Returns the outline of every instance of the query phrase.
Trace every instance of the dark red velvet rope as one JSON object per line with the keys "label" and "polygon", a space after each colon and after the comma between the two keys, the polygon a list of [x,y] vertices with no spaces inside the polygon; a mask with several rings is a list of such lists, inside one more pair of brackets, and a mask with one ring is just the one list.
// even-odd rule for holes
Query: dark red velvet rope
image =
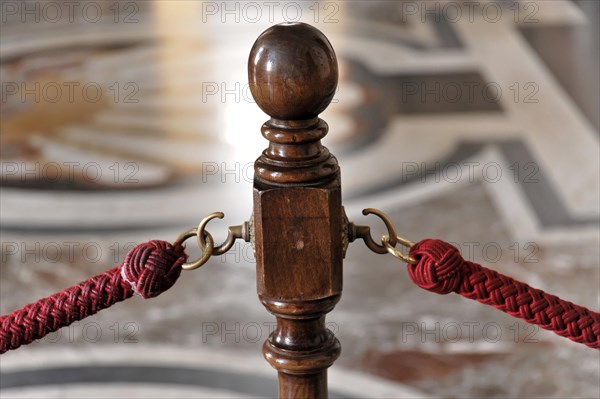
{"label": "dark red velvet rope", "polygon": [[170,288],[177,280],[181,272],[181,265],[188,259],[182,246],[174,246],[167,242],[155,240],[138,245],[130,251],[121,265],[48,297],[39,300],[9,314],[0,317],[0,354],[29,343],[61,328],[98,312],[130,297],[135,293],[145,298],[155,297]]}
{"label": "dark red velvet rope", "polygon": [[465,297],[494,307],[504,312],[562,336],[596,349],[600,349],[600,314],[552,295],[472,262],[464,260],[457,248],[441,240],[427,239],[414,245],[410,251],[410,256],[418,262],[408,265],[408,271],[412,280],[420,287],[439,294],[457,293]]}
{"label": "dark red velvet rope", "polygon": [[[562,336],[596,349],[600,349],[600,314],[566,301],[462,258],[458,249],[441,240],[426,239],[416,244],[410,249],[410,256],[417,260],[416,264],[409,265],[408,269],[411,279],[421,288],[441,294],[453,292],[491,306]],[[50,333],[102,310],[137,293],[145,298],[154,297],[167,290],[175,283],[181,272],[181,265],[188,259],[182,246],[175,246],[163,241],[151,241],[137,246],[129,252],[123,264],[83,282],[24,307],[0,318],[0,353],[25,345]]]}

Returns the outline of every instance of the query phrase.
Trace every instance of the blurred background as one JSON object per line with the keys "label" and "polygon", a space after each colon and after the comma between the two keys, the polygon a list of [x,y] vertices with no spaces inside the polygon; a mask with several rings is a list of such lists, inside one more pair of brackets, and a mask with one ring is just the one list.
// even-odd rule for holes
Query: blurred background
{"label": "blurred background", "polygon": [[[300,20],[315,25],[327,35],[338,55],[341,82],[333,102],[322,116],[331,128],[323,143],[338,157],[342,170],[344,204],[351,222],[370,224],[378,235],[385,232],[377,220],[359,213],[365,207],[380,208],[391,216],[400,234],[414,241],[435,236],[456,244],[465,257],[597,311],[600,298],[599,5],[598,1],[256,1],[1,1],[0,222],[1,242],[0,311],[4,314],[120,263],[131,246],[150,239],[172,240],[212,211],[225,211],[225,220],[211,222],[209,230],[218,241],[225,239],[226,227],[250,218],[253,162],[266,146],[259,127],[267,118],[253,102],[247,82],[247,57],[254,40],[271,24]],[[336,397],[424,397],[599,398],[600,357],[597,352],[528,325],[495,310],[453,295],[441,296],[422,291],[410,282],[402,262],[370,252],[360,241],[350,246],[344,264],[344,294],[327,321],[342,343],[343,353],[330,371],[330,389]],[[134,298],[0,358],[0,397],[274,397],[275,373],[261,357],[261,346],[274,326],[274,319],[257,301],[252,247],[240,242],[229,253],[184,276],[170,292],[150,301]]]}

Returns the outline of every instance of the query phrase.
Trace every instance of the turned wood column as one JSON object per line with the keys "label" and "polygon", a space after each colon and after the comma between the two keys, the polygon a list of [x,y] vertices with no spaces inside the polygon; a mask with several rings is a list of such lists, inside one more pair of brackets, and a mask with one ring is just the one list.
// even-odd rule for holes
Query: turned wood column
{"label": "turned wood column", "polygon": [[327,38],[317,29],[304,23],[285,23],[268,28],[256,41],[249,56],[248,68],[250,89],[259,107],[272,118],[261,127],[262,134],[270,144],[255,163],[254,194],[254,236],[257,266],[257,287],[260,300],[277,319],[277,327],[262,347],[265,358],[279,373],[279,398],[327,398],[327,369],[339,356],[341,348],[338,340],[325,325],[325,316],[339,301],[342,289],[343,227],[339,168],[337,161],[321,143],[328,130],[328,125],[317,116],[331,103],[337,85],[338,69],[335,53]]}

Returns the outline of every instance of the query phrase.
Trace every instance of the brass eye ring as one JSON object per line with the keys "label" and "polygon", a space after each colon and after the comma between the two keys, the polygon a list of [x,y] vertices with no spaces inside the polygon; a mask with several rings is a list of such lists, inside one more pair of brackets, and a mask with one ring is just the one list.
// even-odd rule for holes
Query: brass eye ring
{"label": "brass eye ring", "polygon": [[[363,215],[375,214],[377,216],[383,221],[388,231],[389,243],[394,248],[397,244],[397,235],[394,228],[392,223],[386,214],[381,211],[377,209],[371,208],[367,208],[362,211]],[[375,242],[369,234],[368,236],[363,238],[366,242],[369,247],[376,252],[384,254],[387,249],[387,246],[380,245]],[[379,248],[378,252],[375,248]]]}
{"label": "brass eye ring", "polygon": [[[390,237],[384,234],[381,239],[381,240],[384,245],[389,253],[395,257],[409,264],[417,263],[415,259],[409,256],[404,254],[399,251],[391,244]],[[410,241],[401,237],[397,236],[396,239],[400,244],[408,248],[410,248],[415,244]]]}
{"label": "brass eye ring", "polygon": [[[203,241],[206,244],[202,246],[202,256],[198,259],[192,262],[187,262],[182,265],[182,269],[187,270],[193,270],[198,268],[205,264],[212,255],[214,247],[214,240],[212,236],[209,232],[204,232],[204,237]],[[193,228],[184,233],[180,234],[176,241],[176,245],[180,245],[184,243],[185,240],[194,236],[198,236],[199,231],[197,228]]]}

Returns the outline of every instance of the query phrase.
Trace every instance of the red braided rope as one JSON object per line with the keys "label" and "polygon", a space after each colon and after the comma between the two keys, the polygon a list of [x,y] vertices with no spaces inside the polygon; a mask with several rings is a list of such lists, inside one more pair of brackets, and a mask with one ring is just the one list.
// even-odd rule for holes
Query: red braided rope
{"label": "red braided rope", "polygon": [[562,336],[596,349],[600,349],[600,314],[552,295],[477,264],[463,259],[458,249],[442,240],[427,239],[414,245],[410,251],[410,256],[418,262],[407,266],[411,278],[419,287],[440,294],[455,292],[465,297],[494,307],[504,312]]}
{"label": "red braided rope", "polygon": [[30,304],[9,314],[0,317],[0,354],[27,344],[76,321],[83,319],[130,297],[135,293],[145,298],[155,297],[170,288],[177,280],[181,272],[181,265],[188,259],[182,246],[174,246],[166,242],[156,240],[138,245],[129,252],[121,265],[64,290]]}

